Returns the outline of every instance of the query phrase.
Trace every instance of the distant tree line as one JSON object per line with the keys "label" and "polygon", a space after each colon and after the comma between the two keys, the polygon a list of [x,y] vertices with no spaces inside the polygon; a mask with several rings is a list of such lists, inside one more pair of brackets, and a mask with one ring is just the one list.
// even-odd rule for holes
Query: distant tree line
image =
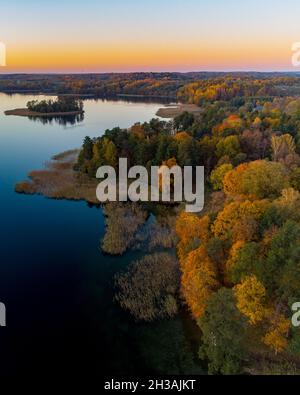
{"label": "distant tree line", "polygon": [[300,94],[299,77],[292,77],[287,73],[214,73],[203,72],[181,73],[160,72],[154,73],[128,73],[84,74],[38,75],[0,75],[0,92],[39,92],[57,94],[69,94],[92,95],[96,97],[111,97],[121,95],[139,95],[149,97],[165,97],[176,99],[178,94],[178,100],[198,104],[202,99],[209,100],[227,100],[236,96],[267,95],[278,93],[283,95],[294,94]]}

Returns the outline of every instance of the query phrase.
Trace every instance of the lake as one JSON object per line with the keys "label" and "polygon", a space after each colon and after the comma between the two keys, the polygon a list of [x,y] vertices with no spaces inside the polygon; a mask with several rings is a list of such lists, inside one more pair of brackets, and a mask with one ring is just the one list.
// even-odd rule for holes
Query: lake
{"label": "lake", "polygon": [[55,154],[80,146],[85,136],[100,136],[105,130],[116,126],[127,127],[138,121],[147,121],[154,117],[161,103],[100,100],[84,100],[85,112],[84,119],[76,122],[64,124],[55,120],[50,123],[43,123],[38,120],[4,115],[5,110],[25,107],[27,100],[42,100],[44,96],[8,95],[0,94],[0,209],[1,217],[0,234],[0,301],[6,304],[7,312],[7,327],[0,327],[1,361],[1,375],[17,376],[31,374],[48,377],[80,375],[91,379],[103,375],[136,375],[156,373],[200,373],[201,369],[195,362],[198,333],[188,314],[184,312],[174,319],[147,324],[137,323],[114,302],[113,276],[139,256],[139,252],[129,252],[121,257],[111,257],[101,253],[100,241],[104,234],[105,224],[101,208],[88,206],[85,202],[57,201],[38,196],[19,195],[14,192],[14,184],[25,179],[30,170],[39,169]]}

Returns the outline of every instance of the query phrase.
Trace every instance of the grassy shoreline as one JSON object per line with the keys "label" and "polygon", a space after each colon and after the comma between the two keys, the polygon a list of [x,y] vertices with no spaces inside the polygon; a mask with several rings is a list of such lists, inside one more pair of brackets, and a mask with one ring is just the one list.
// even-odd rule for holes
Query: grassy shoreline
{"label": "grassy shoreline", "polygon": [[156,115],[162,118],[174,118],[180,115],[185,112],[188,112],[193,114],[196,116],[200,114],[202,110],[201,109],[201,108],[193,104],[180,104],[178,105],[171,105],[160,108],[156,113]]}
{"label": "grassy shoreline", "polygon": [[28,174],[29,180],[17,183],[14,190],[18,193],[31,195],[38,194],[54,199],[63,199],[79,201],[82,200],[94,204],[99,204],[96,195],[96,188],[98,183],[97,179],[92,179],[85,175],[74,171],[73,167],[77,160],[79,149],[74,149],[54,156],[51,161],[46,163],[46,168],[42,170],[36,170],[32,171]]}

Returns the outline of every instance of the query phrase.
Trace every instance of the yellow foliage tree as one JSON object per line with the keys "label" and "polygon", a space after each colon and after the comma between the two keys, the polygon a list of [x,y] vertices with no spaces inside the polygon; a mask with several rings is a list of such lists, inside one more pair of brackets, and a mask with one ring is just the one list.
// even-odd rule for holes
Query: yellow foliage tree
{"label": "yellow foliage tree", "polygon": [[264,160],[257,160],[247,164],[243,164],[225,174],[223,182],[224,191],[227,195],[232,196],[241,195],[259,199],[267,198],[280,195],[282,189],[288,187],[288,182],[287,171],[283,164]]}
{"label": "yellow foliage tree", "polygon": [[266,295],[266,291],[263,285],[259,282],[255,276],[248,276],[241,283],[234,287],[234,291],[237,299],[237,307],[241,313],[245,315],[249,320],[252,325],[255,325],[264,319],[266,312],[264,305],[264,299]]}
{"label": "yellow foliage tree", "polygon": [[275,351],[275,354],[282,352],[286,349],[288,345],[288,341],[287,339],[290,327],[290,320],[286,319],[282,314],[277,314],[271,310],[269,314],[271,321],[271,325],[266,335],[264,336],[263,341],[270,348]]}
{"label": "yellow foliage tree", "polygon": [[177,133],[174,137],[175,140],[180,143],[181,142],[187,139],[189,139],[192,137],[186,132],[181,132]]}

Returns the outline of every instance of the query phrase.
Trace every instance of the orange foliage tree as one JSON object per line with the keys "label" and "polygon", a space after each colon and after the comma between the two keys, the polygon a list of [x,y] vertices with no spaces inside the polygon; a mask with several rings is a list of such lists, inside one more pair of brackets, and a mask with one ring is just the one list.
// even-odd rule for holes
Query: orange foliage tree
{"label": "orange foliage tree", "polygon": [[232,238],[233,234],[235,235],[236,239],[235,241],[247,241],[249,238],[249,234],[251,234],[251,228],[250,230],[245,227],[240,226],[240,232],[233,231],[237,225],[239,221],[243,221],[244,226],[248,221],[250,227],[254,226],[253,225],[252,221],[258,220],[262,215],[265,211],[268,206],[268,202],[263,200],[256,201],[252,202],[248,200],[240,202],[233,202],[229,204],[218,214],[217,218],[212,227],[213,233],[222,240],[227,240]]}
{"label": "orange foliage tree", "polygon": [[181,288],[184,298],[194,318],[198,319],[204,314],[207,303],[211,295],[218,289],[219,285],[216,268],[208,256],[205,246],[200,246],[199,248],[189,253],[184,265],[183,270]]}
{"label": "orange foliage tree", "polygon": [[178,217],[176,223],[176,232],[179,238],[179,243],[177,248],[179,257],[181,264],[184,264],[184,260],[190,250],[201,242],[206,243],[209,238],[209,232],[210,224],[209,217],[205,216],[201,218],[196,215],[184,212],[182,212]]}

